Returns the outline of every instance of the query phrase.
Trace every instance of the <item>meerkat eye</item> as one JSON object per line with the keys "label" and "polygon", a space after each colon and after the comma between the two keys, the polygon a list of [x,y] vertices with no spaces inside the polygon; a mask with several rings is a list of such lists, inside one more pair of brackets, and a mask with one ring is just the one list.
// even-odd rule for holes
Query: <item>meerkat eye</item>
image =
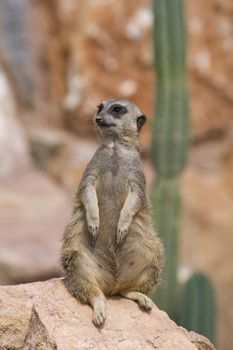
{"label": "meerkat eye", "polygon": [[110,114],[111,114],[115,117],[120,117],[122,115],[127,113],[127,109],[123,106],[117,105],[118,106],[114,105],[116,106],[112,106],[110,110]]}
{"label": "meerkat eye", "polygon": [[102,104],[101,102],[97,107],[97,114],[101,112],[104,106],[103,102]]}
{"label": "meerkat eye", "polygon": [[117,113],[121,113],[122,109],[121,107],[114,107],[113,110],[113,112]]}

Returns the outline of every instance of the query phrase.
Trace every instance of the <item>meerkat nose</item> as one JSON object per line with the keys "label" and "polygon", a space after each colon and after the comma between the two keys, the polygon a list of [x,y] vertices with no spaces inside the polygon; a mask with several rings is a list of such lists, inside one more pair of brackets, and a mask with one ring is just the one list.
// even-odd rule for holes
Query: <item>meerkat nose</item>
{"label": "meerkat nose", "polygon": [[102,122],[102,118],[100,117],[96,117],[95,119],[97,124],[101,124]]}

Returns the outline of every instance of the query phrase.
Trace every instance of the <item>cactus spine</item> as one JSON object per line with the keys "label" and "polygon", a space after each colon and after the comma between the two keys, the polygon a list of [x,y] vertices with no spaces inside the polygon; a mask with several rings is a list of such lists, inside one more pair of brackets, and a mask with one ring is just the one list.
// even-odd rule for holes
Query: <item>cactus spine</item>
{"label": "cactus spine", "polygon": [[215,298],[212,284],[206,276],[201,273],[194,273],[187,282],[183,292],[182,302],[181,309],[181,317],[180,321],[181,325],[188,329],[199,333],[209,338],[213,343],[215,340],[215,329],[216,311]]}

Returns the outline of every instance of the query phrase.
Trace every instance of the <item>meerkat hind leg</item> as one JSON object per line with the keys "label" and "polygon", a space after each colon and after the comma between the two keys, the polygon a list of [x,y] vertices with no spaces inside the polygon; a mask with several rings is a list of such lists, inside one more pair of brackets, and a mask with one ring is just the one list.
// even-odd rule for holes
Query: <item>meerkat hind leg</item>
{"label": "meerkat hind leg", "polygon": [[105,309],[105,300],[104,295],[101,294],[92,298],[91,297],[90,303],[93,309],[93,311],[92,320],[95,326],[98,327],[102,326],[104,323],[106,318]]}
{"label": "meerkat hind leg", "polygon": [[126,298],[134,301],[138,303],[140,307],[146,310],[147,311],[151,310],[153,306],[153,302],[149,297],[142,293],[137,291],[129,291],[127,292],[120,292],[120,295]]}

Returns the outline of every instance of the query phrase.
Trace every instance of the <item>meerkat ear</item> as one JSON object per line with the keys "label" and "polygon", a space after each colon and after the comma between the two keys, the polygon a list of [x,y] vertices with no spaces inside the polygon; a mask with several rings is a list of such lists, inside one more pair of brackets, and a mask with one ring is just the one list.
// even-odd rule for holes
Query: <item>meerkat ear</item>
{"label": "meerkat ear", "polygon": [[145,115],[143,114],[137,118],[137,128],[139,132],[145,123],[147,119]]}

